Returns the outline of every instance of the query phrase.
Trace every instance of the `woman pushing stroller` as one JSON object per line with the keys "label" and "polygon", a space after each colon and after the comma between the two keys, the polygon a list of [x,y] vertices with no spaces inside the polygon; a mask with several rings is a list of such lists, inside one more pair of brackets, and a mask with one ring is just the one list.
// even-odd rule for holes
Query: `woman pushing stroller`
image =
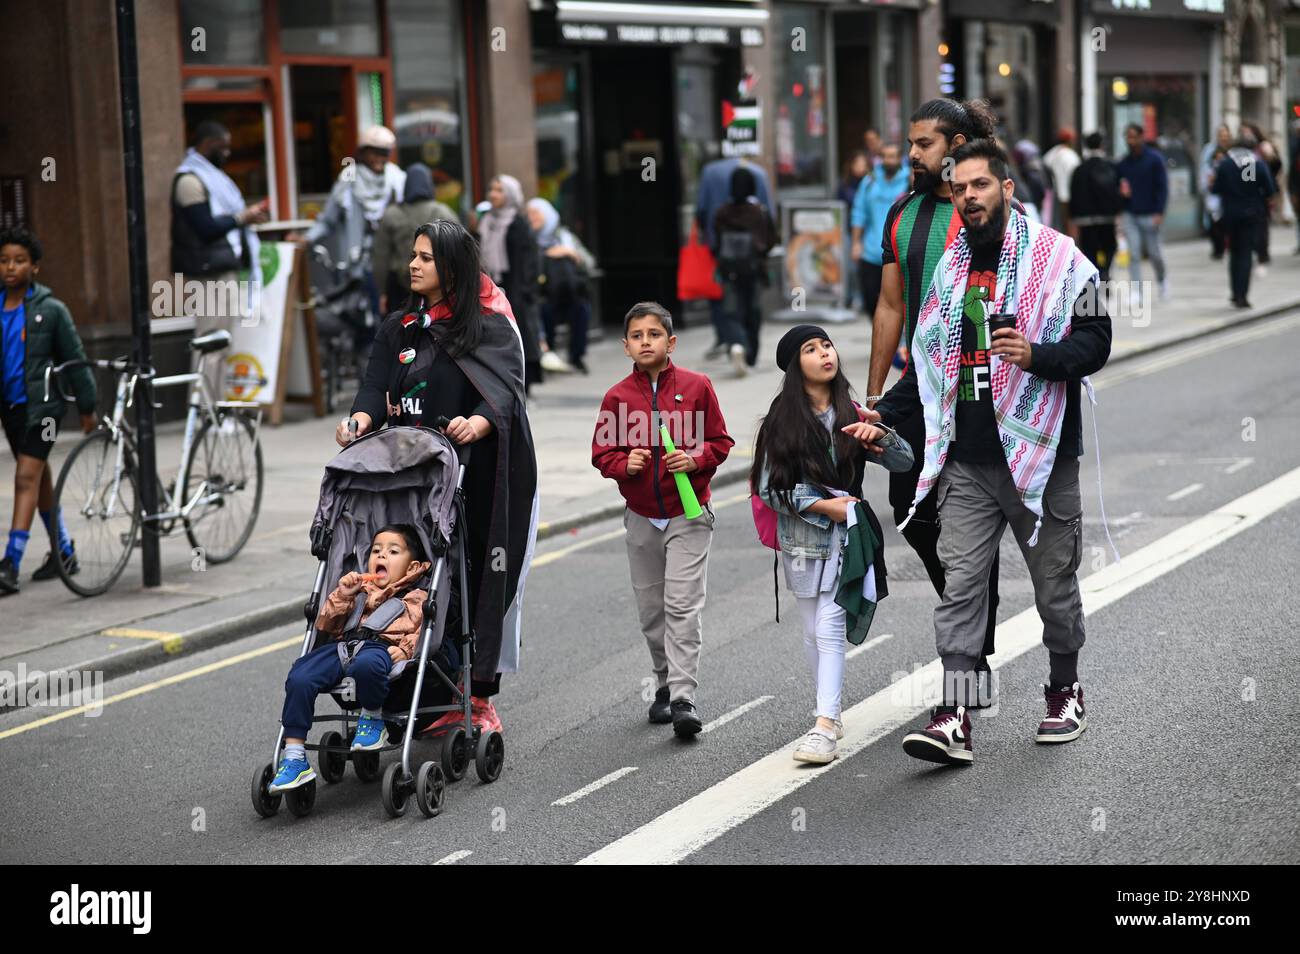
{"label": "woman pushing stroller", "polygon": [[[445,418],[444,432],[456,445],[471,445],[463,487],[466,501],[469,603],[476,644],[471,692],[473,724],[485,731],[501,731],[501,723],[490,698],[500,690],[500,673],[518,670],[522,592],[535,541],[537,517],[537,467],[524,393],[523,346],[505,295],[481,269],[477,243],[457,222],[441,220],[421,225],[415,233],[409,267],[411,294],[405,307],[388,316],[379,329],[362,384],[348,418],[339,423],[335,437],[340,446],[387,424],[435,427]],[[425,731],[434,735],[457,722],[456,713],[449,713]]]}

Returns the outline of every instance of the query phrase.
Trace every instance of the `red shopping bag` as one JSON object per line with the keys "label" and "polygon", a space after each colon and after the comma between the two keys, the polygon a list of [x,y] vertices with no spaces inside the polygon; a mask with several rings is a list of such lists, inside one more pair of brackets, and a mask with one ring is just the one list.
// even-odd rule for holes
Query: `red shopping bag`
{"label": "red shopping bag", "polygon": [[678,286],[678,299],[684,301],[703,299],[708,300],[718,300],[722,298],[723,292],[715,277],[716,265],[713,255],[708,247],[699,241],[697,226],[693,222],[687,244],[679,251]]}

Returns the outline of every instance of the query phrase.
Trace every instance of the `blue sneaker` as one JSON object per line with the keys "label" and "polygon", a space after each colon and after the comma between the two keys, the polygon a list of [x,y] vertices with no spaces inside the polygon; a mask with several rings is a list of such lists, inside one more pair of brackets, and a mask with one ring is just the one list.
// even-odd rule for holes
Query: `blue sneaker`
{"label": "blue sneaker", "polygon": [[315,780],[316,774],[307,759],[286,759],[282,758],[276,776],[268,787],[268,793],[275,794],[297,788]]}
{"label": "blue sneaker", "polygon": [[385,727],[382,720],[364,717],[360,717],[358,721],[353,741],[351,747],[351,751],[370,751],[383,748]]}

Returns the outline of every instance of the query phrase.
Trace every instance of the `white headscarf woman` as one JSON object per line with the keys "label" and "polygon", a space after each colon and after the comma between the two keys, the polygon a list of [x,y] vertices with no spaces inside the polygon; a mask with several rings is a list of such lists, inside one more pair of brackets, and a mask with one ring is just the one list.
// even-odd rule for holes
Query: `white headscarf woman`
{"label": "white headscarf woman", "polygon": [[510,267],[506,246],[506,232],[524,204],[524,198],[521,183],[514,177],[502,174],[494,178],[490,184],[489,197],[492,207],[481,219],[478,226],[481,239],[481,255],[483,268],[499,284]]}

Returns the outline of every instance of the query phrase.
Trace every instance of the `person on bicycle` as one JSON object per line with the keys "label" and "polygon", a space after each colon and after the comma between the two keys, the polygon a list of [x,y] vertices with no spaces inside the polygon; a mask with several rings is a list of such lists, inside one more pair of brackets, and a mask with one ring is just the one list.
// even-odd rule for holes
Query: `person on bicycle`
{"label": "person on bicycle", "polygon": [[[53,554],[56,549],[70,572],[76,572],[75,549],[61,517],[54,509],[54,489],[48,460],[65,410],[59,394],[45,401],[44,374],[50,365],[86,358],[68,308],[45,286],[35,281],[42,255],[41,244],[29,230],[16,228],[0,231],[0,276],[3,280],[4,298],[0,319],[2,338],[3,378],[0,408],[4,432],[16,461],[13,516],[4,557],[0,562],[0,597],[19,592],[19,569],[29,537],[34,514],[38,508],[51,540],[51,551],[31,579],[42,580],[59,576]],[[82,366],[69,375],[85,434],[95,429],[96,385],[90,370]]]}

